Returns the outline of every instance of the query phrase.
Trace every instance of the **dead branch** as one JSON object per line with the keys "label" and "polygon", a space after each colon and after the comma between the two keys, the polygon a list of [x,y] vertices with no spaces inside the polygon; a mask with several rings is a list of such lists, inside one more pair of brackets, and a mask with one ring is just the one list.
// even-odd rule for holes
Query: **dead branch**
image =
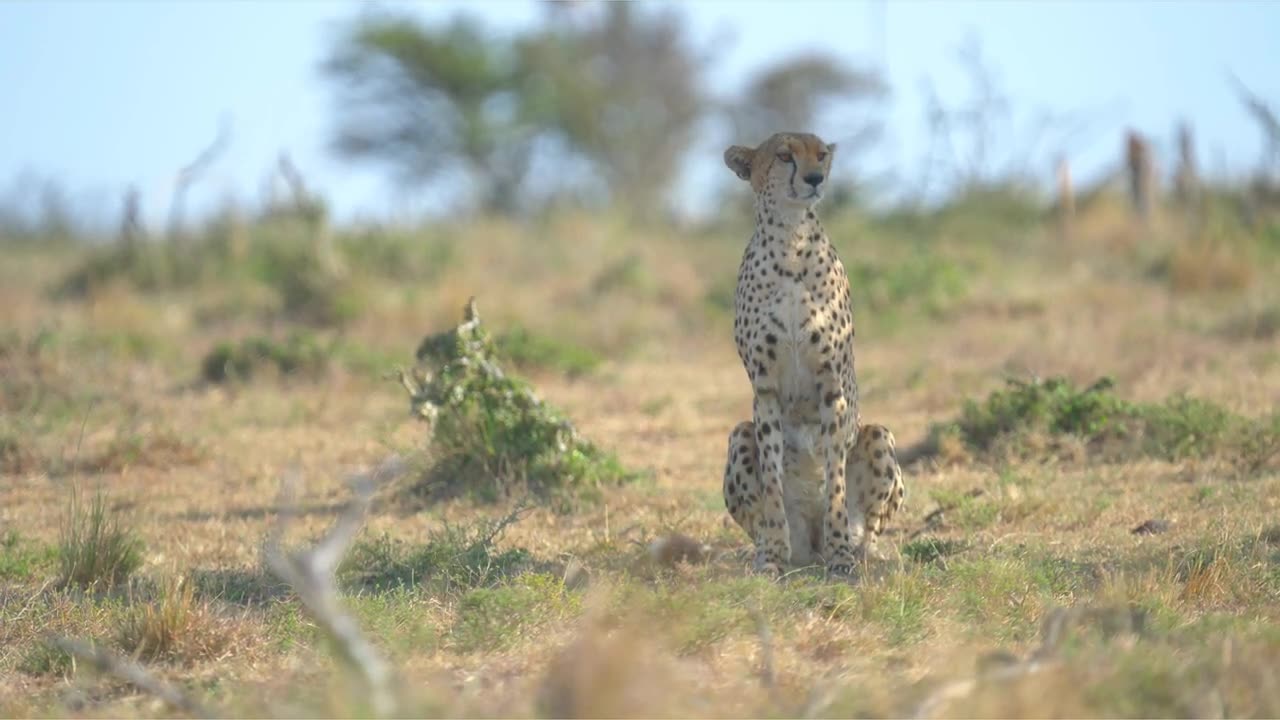
{"label": "dead branch", "polygon": [[93,666],[98,672],[114,676],[162,700],[171,706],[195,717],[212,718],[219,716],[201,703],[188,695],[180,688],[157,678],[136,662],[97,645],[67,638],[55,638],[50,641],[66,653]]}
{"label": "dead branch", "polygon": [[129,251],[138,245],[143,235],[141,217],[139,193],[136,186],[131,186],[126,193],[123,204],[120,237],[120,244]]}
{"label": "dead branch", "polygon": [[214,140],[191,162],[179,170],[175,179],[174,193],[170,207],[168,230],[169,241],[174,242],[180,232],[186,192],[201,177],[212,163],[223,153],[230,139],[230,123],[224,119]]}
{"label": "dead branch", "polygon": [[527,504],[526,499],[522,498],[511,511],[497,522],[480,542],[481,547],[490,547],[493,542],[500,538],[507,528],[519,521],[534,508]]}
{"label": "dead branch", "polygon": [[1075,197],[1069,162],[1066,157],[1060,156],[1057,161],[1056,168],[1057,201],[1055,206],[1059,239],[1063,241],[1070,241],[1076,210]]}
{"label": "dead branch", "polygon": [[292,200],[296,208],[303,208],[310,202],[311,197],[302,174],[286,152],[282,152],[278,159],[278,166],[280,174],[289,188]]}
{"label": "dead branch", "polygon": [[1154,159],[1150,141],[1137,131],[1131,130],[1126,133],[1125,144],[1125,160],[1132,205],[1139,220],[1144,224],[1149,222],[1155,198],[1155,180]]}
{"label": "dead branch", "polygon": [[360,529],[376,487],[404,472],[405,464],[399,456],[392,456],[371,472],[355,477],[352,483],[355,496],[327,533],[308,551],[287,555],[282,548],[282,538],[287,527],[295,518],[296,510],[291,483],[286,483],[283,510],[268,538],[265,560],[270,571],[292,587],[315,620],[332,641],[344,663],[361,675],[369,690],[374,711],[380,718],[395,714],[398,706],[392,668],[362,633],[357,623],[340,602],[336,581],[336,569]]}

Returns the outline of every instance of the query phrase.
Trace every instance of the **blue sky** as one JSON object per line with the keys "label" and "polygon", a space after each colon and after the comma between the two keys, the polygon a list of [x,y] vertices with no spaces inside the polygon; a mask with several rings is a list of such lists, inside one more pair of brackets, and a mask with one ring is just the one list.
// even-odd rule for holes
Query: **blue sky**
{"label": "blue sky", "polygon": [[[126,184],[140,186],[147,218],[156,222],[167,210],[174,172],[213,138],[223,117],[231,121],[231,146],[188,200],[192,208],[210,207],[230,195],[255,203],[276,156],[285,149],[343,218],[413,212],[431,204],[419,191],[391,187],[375,169],[347,164],[325,150],[332,117],[331,96],[318,68],[341,22],[359,13],[360,3],[313,0],[189,2],[83,0],[73,2],[11,0],[0,4],[0,187],[7,190],[22,170],[59,177],[87,205],[110,217]],[[1036,110],[1076,114],[1088,120],[1085,130],[1064,147],[1081,176],[1095,172],[1116,154],[1124,127],[1141,128],[1167,149],[1177,118],[1190,118],[1198,134],[1201,165],[1209,172],[1241,174],[1253,165],[1262,143],[1256,129],[1234,95],[1227,74],[1232,71],[1261,96],[1280,105],[1280,2],[972,2],[705,0],[680,4],[698,41],[724,42],[708,78],[727,93],[741,86],[751,70],[791,53],[819,49],[884,71],[893,92],[884,106],[887,134],[861,161],[868,173],[890,173],[906,188],[918,183],[929,138],[924,118],[925,79],[947,100],[963,100],[967,81],[955,58],[965,39],[976,39],[1002,88],[1028,121]],[[543,9],[534,1],[441,2],[381,4],[411,9],[430,22],[443,21],[457,11],[471,12],[504,33],[541,20]],[[713,130],[692,150],[682,185],[688,203],[703,198],[724,176],[719,152],[730,138]],[[818,127],[823,136],[838,138],[845,127]],[[1007,148],[1027,144],[1021,134],[1009,134]]]}

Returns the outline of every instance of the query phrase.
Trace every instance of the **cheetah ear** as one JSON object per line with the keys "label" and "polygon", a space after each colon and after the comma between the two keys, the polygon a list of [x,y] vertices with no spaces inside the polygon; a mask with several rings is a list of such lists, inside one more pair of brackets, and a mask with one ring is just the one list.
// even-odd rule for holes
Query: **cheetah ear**
{"label": "cheetah ear", "polygon": [[724,153],[725,164],[742,180],[750,180],[753,160],[756,153],[755,149],[735,145],[728,148]]}

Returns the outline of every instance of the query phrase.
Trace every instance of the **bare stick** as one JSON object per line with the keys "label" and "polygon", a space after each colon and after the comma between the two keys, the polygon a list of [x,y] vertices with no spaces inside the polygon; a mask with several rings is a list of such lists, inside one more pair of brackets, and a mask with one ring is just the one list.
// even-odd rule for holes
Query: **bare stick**
{"label": "bare stick", "polygon": [[285,529],[294,518],[296,512],[291,483],[286,483],[285,493],[287,499],[279,519],[269,535],[266,552],[267,566],[275,575],[291,586],[324,632],[330,637],[344,662],[361,675],[369,690],[374,712],[381,718],[395,714],[398,706],[392,669],[363,634],[353,617],[347,613],[339,599],[335,574],[337,567],[361,527],[376,486],[399,474],[404,468],[404,462],[395,455],[371,472],[354,478],[353,486],[356,496],[323,538],[309,551],[286,555],[281,544]]}
{"label": "bare stick", "polygon": [[173,707],[193,716],[203,718],[213,718],[219,716],[174,685],[164,682],[150,673],[140,664],[97,645],[67,638],[53,638],[52,643],[72,656],[90,664],[101,673],[112,675],[162,700]]}
{"label": "bare stick", "polygon": [[143,234],[140,205],[140,197],[136,186],[131,186],[127,192],[123,204],[120,237],[120,243],[127,250],[132,250],[138,245]]}
{"label": "bare stick", "polygon": [[224,151],[230,137],[230,123],[224,119],[214,140],[190,163],[179,170],[175,182],[174,193],[170,207],[168,232],[170,241],[175,241],[180,230],[185,196],[190,186],[203,175],[208,168]]}

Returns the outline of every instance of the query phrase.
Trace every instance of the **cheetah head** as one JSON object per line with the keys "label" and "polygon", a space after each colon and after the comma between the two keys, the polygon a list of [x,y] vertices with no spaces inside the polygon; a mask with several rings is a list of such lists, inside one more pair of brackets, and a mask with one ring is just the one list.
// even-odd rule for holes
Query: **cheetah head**
{"label": "cheetah head", "polygon": [[826,143],[815,135],[808,133],[776,133],[754,149],[736,145],[729,147],[724,154],[725,164],[742,179],[749,181],[758,196],[772,196],[785,203],[810,207],[820,200],[824,191],[836,145]]}

